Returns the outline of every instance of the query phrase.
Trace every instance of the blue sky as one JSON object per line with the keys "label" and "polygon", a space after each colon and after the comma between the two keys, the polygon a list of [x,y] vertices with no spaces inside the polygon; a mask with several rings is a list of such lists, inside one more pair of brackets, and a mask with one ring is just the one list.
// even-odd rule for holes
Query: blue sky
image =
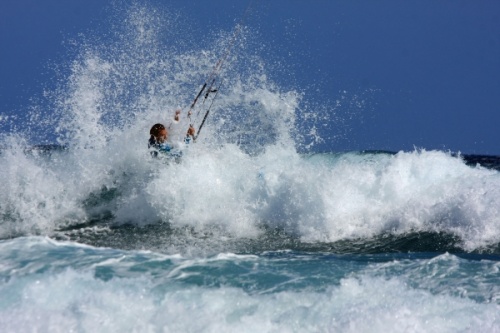
{"label": "blue sky", "polygon": [[[327,106],[342,96],[353,101],[340,112],[345,114],[342,129],[329,126],[323,136],[330,137],[341,131],[342,135],[318,148],[324,150],[352,150],[375,149],[399,151],[418,148],[460,151],[464,153],[500,154],[500,22],[500,2],[496,0],[469,1],[459,0],[416,0],[412,1],[380,0],[339,1],[329,0],[255,0],[255,9],[247,23],[269,47],[267,57],[269,62],[281,61],[286,69],[270,73],[271,77],[284,88],[296,89],[305,93],[305,98],[314,105]],[[106,27],[102,22],[109,20],[109,0],[45,0],[8,0],[0,2],[0,116],[25,112],[32,99],[40,96],[44,88],[54,83],[50,65],[70,60],[65,42],[81,33]],[[201,1],[171,1],[149,0],[152,4],[180,12],[193,30],[199,32],[201,43],[206,29],[231,31],[247,6],[248,1],[223,0]]]}

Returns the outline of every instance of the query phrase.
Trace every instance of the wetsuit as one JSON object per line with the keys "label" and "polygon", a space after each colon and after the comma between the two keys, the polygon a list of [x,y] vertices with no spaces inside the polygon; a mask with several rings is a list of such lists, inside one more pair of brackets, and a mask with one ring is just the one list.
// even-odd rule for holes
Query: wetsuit
{"label": "wetsuit", "polygon": [[158,142],[153,136],[149,139],[148,143],[148,147],[151,151],[150,152],[153,157],[157,157],[159,152],[166,154],[168,154],[173,148],[169,143],[165,142],[162,143]]}

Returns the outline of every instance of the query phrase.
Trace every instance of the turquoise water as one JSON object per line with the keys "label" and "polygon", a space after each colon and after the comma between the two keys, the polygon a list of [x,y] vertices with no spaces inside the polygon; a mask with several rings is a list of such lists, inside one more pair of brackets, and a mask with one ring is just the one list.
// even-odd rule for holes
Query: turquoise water
{"label": "turquoise water", "polygon": [[273,331],[425,331],[429,332],[496,331],[500,320],[499,260],[496,256],[424,253],[371,254],[367,255],[300,252],[285,250],[242,255],[225,253],[204,257],[188,257],[181,255],[167,255],[146,251],[125,251],[108,248],[96,248],[65,242],[58,242],[42,237],[27,237],[1,242],[1,281],[0,324],[4,331],[91,331],[95,329],[109,331]]}

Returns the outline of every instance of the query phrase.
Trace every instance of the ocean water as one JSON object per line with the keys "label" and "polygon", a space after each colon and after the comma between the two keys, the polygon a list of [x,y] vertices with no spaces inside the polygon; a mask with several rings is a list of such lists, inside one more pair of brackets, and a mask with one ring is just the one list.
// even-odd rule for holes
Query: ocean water
{"label": "ocean water", "polygon": [[[198,141],[186,148],[180,161],[151,158],[146,148],[150,125],[159,122],[170,124],[174,109],[189,105],[224,50],[232,42],[232,31],[215,33],[200,50],[188,48],[167,32],[177,22],[162,12],[137,5],[117,15],[119,24],[106,43],[92,34],[76,42],[75,57],[62,69],[57,89],[47,92],[48,111],[36,106],[29,115],[26,127],[0,137],[0,332],[485,332],[500,332],[500,157],[475,156],[420,149],[407,152],[334,152],[314,152],[315,143],[324,141],[315,129],[323,122],[336,121],[343,102],[320,107],[303,105],[301,91],[283,89],[270,79],[269,71],[277,70],[254,52],[258,43],[244,26],[221,75],[225,80]],[[199,125],[211,99],[195,107],[192,121]],[[36,136],[51,133],[56,139],[54,145],[36,145]],[[190,120],[184,117],[176,130],[172,130],[173,140],[178,140]]]}

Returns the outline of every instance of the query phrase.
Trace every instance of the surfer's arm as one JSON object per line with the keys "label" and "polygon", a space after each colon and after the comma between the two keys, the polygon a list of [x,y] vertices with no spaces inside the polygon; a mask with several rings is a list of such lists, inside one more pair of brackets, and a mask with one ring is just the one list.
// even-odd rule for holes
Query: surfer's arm
{"label": "surfer's arm", "polygon": [[191,140],[192,139],[194,140],[196,132],[195,128],[191,125],[190,126],[187,131],[185,141],[187,143],[189,143]]}

